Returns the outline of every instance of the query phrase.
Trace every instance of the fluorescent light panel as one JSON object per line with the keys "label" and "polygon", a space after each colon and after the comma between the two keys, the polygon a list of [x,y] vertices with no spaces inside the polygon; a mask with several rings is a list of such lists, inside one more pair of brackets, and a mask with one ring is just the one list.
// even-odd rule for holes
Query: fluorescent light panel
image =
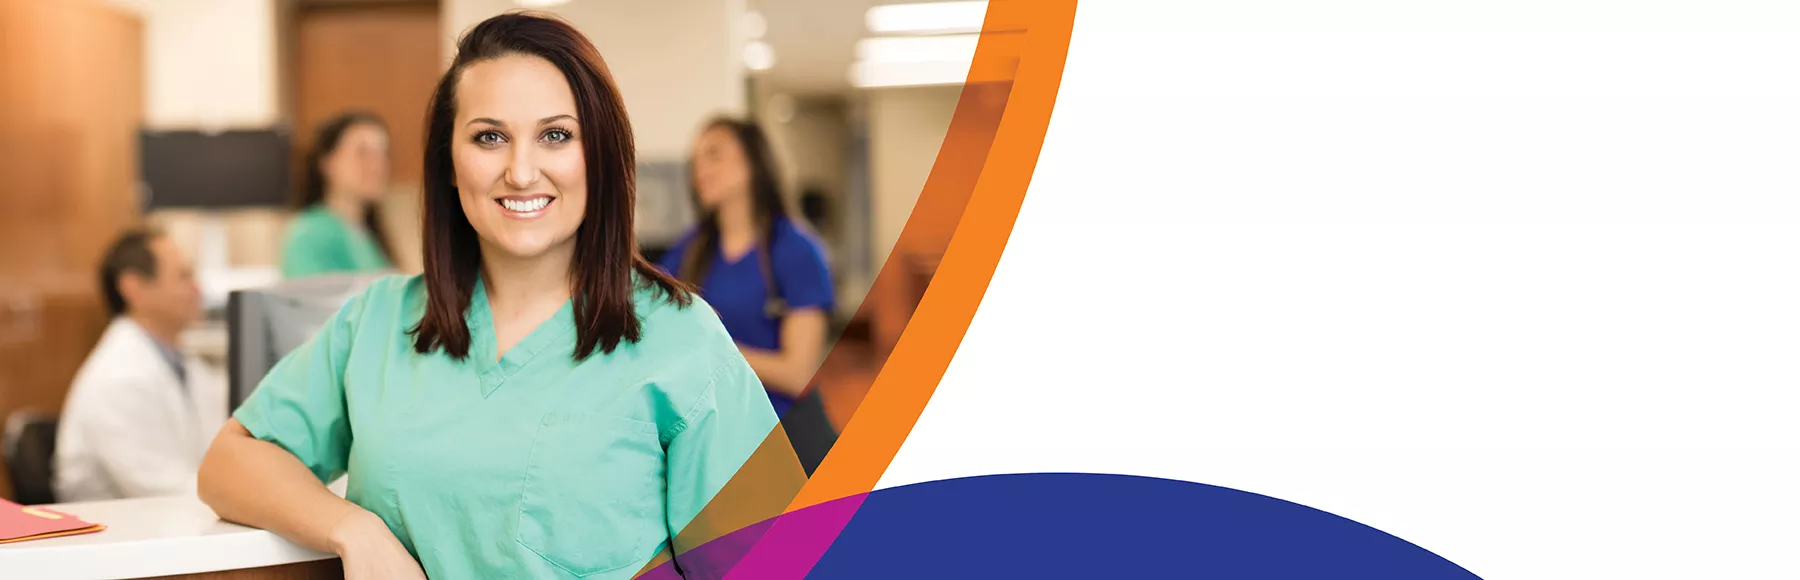
{"label": "fluorescent light panel", "polygon": [[856,48],[857,60],[865,62],[920,62],[959,61],[965,64],[973,59],[980,37],[979,33],[947,36],[887,37],[866,38],[858,42]]}
{"label": "fluorescent light panel", "polygon": [[967,60],[957,61],[913,62],[858,62],[853,65],[850,72],[850,81],[853,86],[860,88],[944,85],[964,84],[972,64]]}
{"label": "fluorescent light panel", "polygon": [[871,8],[865,14],[866,25],[872,33],[899,33],[922,34],[980,32],[987,9],[987,1],[955,1],[882,5]]}
{"label": "fluorescent light panel", "polygon": [[745,44],[743,51],[744,66],[753,71],[765,71],[771,69],[775,64],[775,56],[772,46],[766,42],[758,40]]}

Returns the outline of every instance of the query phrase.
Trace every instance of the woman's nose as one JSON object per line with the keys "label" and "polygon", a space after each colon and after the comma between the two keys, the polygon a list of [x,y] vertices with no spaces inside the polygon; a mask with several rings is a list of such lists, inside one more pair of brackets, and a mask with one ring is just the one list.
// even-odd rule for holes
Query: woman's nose
{"label": "woman's nose", "polygon": [[539,178],[539,174],[531,158],[531,147],[515,147],[512,152],[512,157],[508,166],[505,177],[508,185],[515,189],[525,189],[535,184]]}

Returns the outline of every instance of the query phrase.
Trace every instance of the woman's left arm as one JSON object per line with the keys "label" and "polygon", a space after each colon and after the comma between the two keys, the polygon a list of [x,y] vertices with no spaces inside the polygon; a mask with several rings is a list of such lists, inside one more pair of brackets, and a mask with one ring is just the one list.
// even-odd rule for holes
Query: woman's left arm
{"label": "woman's left arm", "polygon": [[808,385],[821,364],[829,322],[824,308],[813,307],[789,311],[783,319],[780,330],[780,350],[765,350],[739,345],[739,349],[757,376],[767,388],[791,398],[798,398]]}
{"label": "woman's left arm", "polygon": [[778,351],[738,346],[767,389],[796,399],[806,388],[822,363],[829,326],[829,315],[835,303],[835,291],[829,266],[823,249],[811,235],[796,229],[785,229],[771,248],[772,271],[779,292],[788,309],[781,322]]}
{"label": "woman's left arm", "polygon": [[[679,421],[679,430],[667,437],[666,516],[671,538],[670,555],[677,559],[686,578],[721,578],[762,534],[731,534],[781,515],[807,479],[753,371],[735,355],[712,370],[708,388]],[[707,544],[707,557],[694,559],[689,551]]]}

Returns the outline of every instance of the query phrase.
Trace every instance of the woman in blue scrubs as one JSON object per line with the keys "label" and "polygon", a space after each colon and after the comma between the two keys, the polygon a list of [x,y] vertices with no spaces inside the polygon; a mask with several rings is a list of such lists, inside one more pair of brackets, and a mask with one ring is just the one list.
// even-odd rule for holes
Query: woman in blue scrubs
{"label": "woman in blue scrubs", "polygon": [[825,253],[817,237],[790,212],[780,192],[771,149],[763,131],[754,123],[723,118],[707,123],[696,143],[691,162],[693,196],[701,222],[662,256],[661,267],[694,286],[717,311],[725,327],[768,391],[771,405],[788,428],[790,438],[809,474],[830,446],[831,436],[820,405],[808,405],[804,416],[789,416],[822,362],[835,292]]}
{"label": "woman in blue scrubs", "polygon": [[[569,24],[546,17],[509,13],[484,21],[464,36],[430,103],[425,153],[424,220],[425,274],[381,280],[356,297],[305,344],[276,365],[213,442],[200,473],[200,495],[221,517],[270,530],[309,548],[339,554],[349,580],[408,578],[630,578],[665,551],[681,566],[687,549],[711,534],[682,533],[703,509],[777,425],[758,380],[710,307],[638,255],[634,237],[633,138],[620,96],[595,47]],[[348,493],[340,500],[324,484],[348,471]]]}
{"label": "woman in blue scrubs", "polygon": [[697,141],[691,163],[694,199],[701,218],[699,224],[671,247],[661,260],[662,268],[694,286],[718,312],[727,329],[767,389],[776,414],[784,415],[806,388],[821,362],[834,298],[833,281],[821,242],[791,214],[780,193],[771,149],[763,132],[754,123],[720,118],[708,124]]}

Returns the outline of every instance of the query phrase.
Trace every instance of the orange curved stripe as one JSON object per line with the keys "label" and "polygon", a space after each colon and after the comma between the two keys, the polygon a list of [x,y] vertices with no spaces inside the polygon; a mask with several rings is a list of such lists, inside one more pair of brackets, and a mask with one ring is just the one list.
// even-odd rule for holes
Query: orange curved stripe
{"label": "orange curved stripe", "polygon": [[[987,151],[964,209],[955,216],[954,232],[927,289],[877,378],[828,456],[787,509],[791,511],[872,490],[916,422],[959,345],[991,279],[1017,217],[1047,131],[1071,37],[1077,0],[997,0],[990,2],[982,37],[952,128],[923,193],[881,277],[888,277],[906,247],[929,244],[927,221],[943,221],[944,214],[928,211],[926,199],[954,198],[954,180],[939,176],[955,164],[948,153],[970,149],[968,139]],[[989,143],[980,143],[981,135],[955,131],[966,106],[977,107],[970,99],[996,98],[982,87],[1004,87],[1011,80],[1002,115]]]}

